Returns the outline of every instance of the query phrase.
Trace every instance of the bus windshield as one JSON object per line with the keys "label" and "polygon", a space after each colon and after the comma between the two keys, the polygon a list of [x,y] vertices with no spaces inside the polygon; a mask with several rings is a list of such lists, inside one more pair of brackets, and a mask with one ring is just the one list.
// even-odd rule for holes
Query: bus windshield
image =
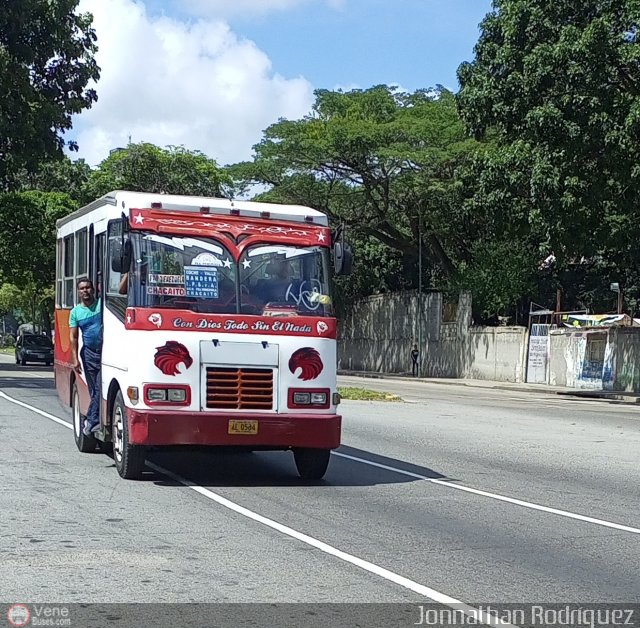
{"label": "bus windshield", "polygon": [[197,237],[186,237],[139,233],[132,235],[135,253],[129,285],[129,305],[138,307],[184,309],[202,313],[237,313],[270,316],[333,316],[333,310],[330,292],[328,249],[320,247],[303,247],[273,244],[254,245],[243,252],[238,264],[224,244],[212,239]]}
{"label": "bus windshield", "polygon": [[242,309],[252,306],[262,310],[265,315],[329,316],[333,314],[329,277],[329,257],[327,248],[260,244],[248,248],[241,256],[239,267]]}
{"label": "bus windshield", "polygon": [[199,312],[224,313],[233,313],[237,312],[236,297],[236,265],[229,251],[221,244],[205,238],[165,236],[153,234],[134,237],[135,258],[132,269],[130,305],[142,307],[188,309]]}

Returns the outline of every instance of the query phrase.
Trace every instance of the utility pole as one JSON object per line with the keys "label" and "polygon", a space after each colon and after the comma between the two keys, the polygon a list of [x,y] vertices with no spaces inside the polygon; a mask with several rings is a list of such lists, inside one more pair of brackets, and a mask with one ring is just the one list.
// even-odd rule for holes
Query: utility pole
{"label": "utility pole", "polygon": [[418,230],[418,251],[419,255],[418,266],[419,270],[418,295],[418,311],[417,315],[418,321],[418,346],[419,352],[417,369],[418,379],[422,376],[423,345],[422,342],[422,321],[423,317],[422,298],[422,213],[420,208]]}

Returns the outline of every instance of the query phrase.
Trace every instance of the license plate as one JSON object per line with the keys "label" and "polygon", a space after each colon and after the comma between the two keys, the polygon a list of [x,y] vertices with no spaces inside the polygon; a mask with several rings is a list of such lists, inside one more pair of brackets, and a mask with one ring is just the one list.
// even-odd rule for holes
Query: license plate
{"label": "license plate", "polygon": [[228,434],[258,434],[258,420],[229,420],[228,429]]}

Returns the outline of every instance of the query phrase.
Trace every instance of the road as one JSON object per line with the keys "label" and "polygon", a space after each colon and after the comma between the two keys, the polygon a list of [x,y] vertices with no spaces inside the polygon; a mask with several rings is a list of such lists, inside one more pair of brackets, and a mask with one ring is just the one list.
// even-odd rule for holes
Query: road
{"label": "road", "polygon": [[77,453],[70,428],[70,412],[58,403],[50,368],[16,366],[8,356],[0,356],[0,470],[4,480],[0,492],[0,600],[36,602],[394,602],[535,603],[640,603],[640,407],[543,395],[403,381],[341,378],[341,384],[378,388],[402,395],[404,403],[343,401],[343,445],[334,455],[324,482],[300,481],[289,453],[222,454],[213,452],[154,453],[145,482],[121,481],[109,456]]}

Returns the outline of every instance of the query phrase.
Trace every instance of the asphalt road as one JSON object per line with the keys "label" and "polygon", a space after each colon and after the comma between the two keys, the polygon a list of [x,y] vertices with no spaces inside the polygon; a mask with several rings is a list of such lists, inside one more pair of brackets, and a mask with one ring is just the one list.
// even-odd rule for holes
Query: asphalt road
{"label": "asphalt road", "polygon": [[640,603],[640,408],[537,394],[400,381],[341,378],[341,384],[382,389],[402,395],[405,403],[343,401],[343,445],[334,455],[324,482],[308,483],[298,479],[290,453],[223,454],[214,452],[156,453],[144,482],[121,481],[108,455],[78,453],[73,442],[69,411],[58,404],[50,368],[15,365],[10,357],[0,355],[0,600],[28,602],[385,602],[546,603]]}

